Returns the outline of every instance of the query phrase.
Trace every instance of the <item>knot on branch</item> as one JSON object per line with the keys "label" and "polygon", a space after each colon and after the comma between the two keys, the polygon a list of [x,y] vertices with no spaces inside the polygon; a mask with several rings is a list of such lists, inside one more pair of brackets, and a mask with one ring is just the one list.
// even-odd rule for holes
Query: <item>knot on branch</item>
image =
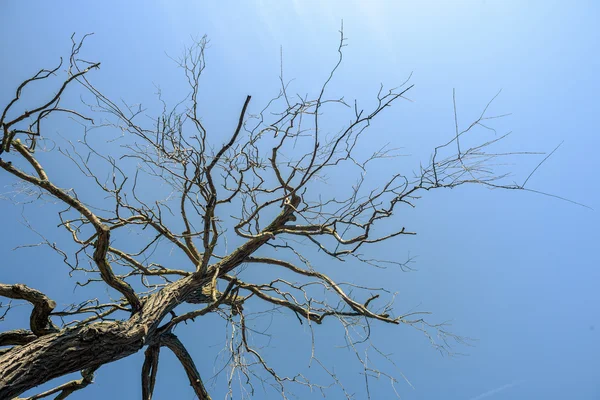
{"label": "knot on branch", "polygon": [[80,336],[81,340],[85,342],[90,342],[94,341],[99,337],[104,335],[116,324],[113,322],[109,323],[105,322],[101,322],[86,326],[82,330]]}
{"label": "knot on branch", "polygon": [[211,284],[207,284],[193,291],[186,297],[185,302],[192,304],[208,304],[213,303],[215,299],[221,299],[222,296],[226,296],[220,301],[221,304],[225,304],[231,307],[232,313],[234,315],[240,314],[243,310],[243,303],[246,297],[233,293],[226,294],[216,289],[213,294],[213,288]]}

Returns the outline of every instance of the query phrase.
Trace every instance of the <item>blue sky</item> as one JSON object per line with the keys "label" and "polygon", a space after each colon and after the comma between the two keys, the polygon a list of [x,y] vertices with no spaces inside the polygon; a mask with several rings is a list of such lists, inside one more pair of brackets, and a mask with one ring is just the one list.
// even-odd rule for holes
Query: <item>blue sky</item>
{"label": "blue sky", "polygon": [[[394,87],[412,73],[411,102],[399,103],[371,127],[374,143],[391,142],[408,156],[378,164],[367,173],[374,177],[400,170],[411,171],[428,159],[431,149],[453,135],[452,89],[456,88],[459,123],[468,124],[501,88],[502,93],[492,106],[495,114],[512,113],[496,123],[500,132],[514,131],[503,147],[516,151],[548,151],[565,142],[529,181],[531,187],[600,209],[600,198],[594,170],[600,144],[597,119],[599,90],[600,5],[592,1],[263,1],[164,1],[113,2],[2,2],[0,9],[4,21],[0,26],[0,100],[3,105],[21,81],[69,52],[71,34],[96,33],[86,44],[85,54],[103,65],[91,78],[111,98],[154,104],[155,84],[160,85],[166,98],[174,101],[186,92],[179,72],[165,53],[175,56],[194,38],[207,34],[210,39],[202,97],[209,125],[230,127],[245,96],[250,94],[255,112],[277,92],[281,48],[283,52],[284,73],[298,93],[314,93],[335,61],[341,19],[348,39],[343,65],[330,88],[332,94],[361,99],[373,98],[381,83]],[[441,357],[422,336],[405,327],[376,326],[372,335],[380,347],[393,355],[398,374],[408,378],[395,386],[402,399],[596,399],[600,397],[600,258],[597,251],[598,212],[550,197],[521,192],[490,191],[480,187],[465,187],[425,194],[414,209],[401,210],[402,225],[418,233],[377,249],[385,256],[395,259],[416,256],[415,273],[350,268],[345,280],[377,282],[398,293],[397,306],[401,311],[416,307],[433,312],[434,321],[452,320],[453,331],[476,339],[472,347],[455,347],[467,356]],[[10,251],[17,245],[37,240],[20,222],[20,209],[3,200],[0,205],[1,282],[25,282],[66,303],[74,287],[60,261],[42,250]],[[141,357],[137,356],[101,368],[93,385],[73,398],[139,398]],[[272,323],[273,340],[265,355],[284,368],[307,370],[310,335],[293,323],[296,317],[283,315]],[[212,317],[177,332],[193,354],[204,377],[214,375],[213,361],[223,343],[225,329],[220,319]],[[351,355],[333,345],[344,345],[338,327],[326,323],[315,331],[322,357],[361,399],[365,398],[361,377]],[[162,354],[156,398],[194,398],[183,373],[167,350]],[[51,233],[56,220],[42,206],[32,205],[25,208],[26,217]],[[511,167],[515,181],[522,182],[541,159],[520,158]],[[384,378],[370,383],[373,399],[393,398],[389,385]],[[207,383],[214,398],[225,398],[223,380]],[[54,165],[56,178],[68,182],[69,170]],[[2,323],[9,329],[26,321],[15,316]],[[9,191],[12,180],[0,174],[1,192]],[[259,392],[255,398],[280,398],[275,391]],[[327,398],[343,398],[334,388]],[[298,398],[313,398],[300,389]]]}

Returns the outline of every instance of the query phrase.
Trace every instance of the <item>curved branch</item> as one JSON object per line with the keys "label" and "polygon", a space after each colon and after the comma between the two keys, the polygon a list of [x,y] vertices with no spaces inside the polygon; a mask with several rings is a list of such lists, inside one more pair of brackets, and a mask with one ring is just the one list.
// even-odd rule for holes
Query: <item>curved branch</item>
{"label": "curved branch", "polygon": [[46,191],[65,203],[78,211],[89,220],[96,230],[97,238],[93,258],[99,269],[103,280],[110,286],[121,293],[129,302],[135,311],[139,310],[141,306],[139,299],[130,285],[116,276],[106,258],[109,245],[110,232],[110,228],[103,224],[99,218],[87,207],[79,200],[71,196],[48,180],[46,174],[38,171],[44,171],[42,167],[19,141],[14,141],[13,145],[24,158],[40,173],[40,178],[29,175],[16,168],[10,163],[0,160],[0,167],[11,173],[21,179],[37,186]]}
{"label": "curved branch", "polygon": [[249,257],[244,261],[254,263],[261,263],[282,266],[298,274],[317,278],[326,283],[340,296],[345,303],[357,313],[366,317],[375,319],[390,323],[398,324],[402,321],[397,318],[393,319],[386,314],[377,314],[369,310],[366,305],[357,302],[351,298],[330,278],[326,275],[315,271],[304,270],[288,262],[281,260],[271,258],[259,257]]}
{"label": "curved branch", "polygon": [[62,392],[53,400],[63,400],[75,391],[80,390],[86,387],[93,382],[94,374],[95,369],[90,369],[81,371],[82,378],[78,380],[73,380],[57,387],[36,395],[23,399],[21,400],[37,400],[49,396],[58,392]]}
{"label": "curved branch", "polygon": [[161,336],[160,344],[169,348],[176,356],[184,368],[190,382],[190,384],[199,400],[211,400],[211,398],[203,384],[202,380],[193,360],[189,353],[177,336],[171,333],[166,333]]}
{"label": "curved branch", "polygon": [[[8,285],[4,284],[0,284],[0,296],[15,299],[19,299],[28,301],[34,306],[30,318],[30,323],[31,329],[36,336],[42,336],[51,333],[57,332],[58,328],[52,323],[49,317],[52,310],[56,307],[56,303],[40,291],[30,288],[22,284]],[[26,335],[19,335],[23,338]]]}

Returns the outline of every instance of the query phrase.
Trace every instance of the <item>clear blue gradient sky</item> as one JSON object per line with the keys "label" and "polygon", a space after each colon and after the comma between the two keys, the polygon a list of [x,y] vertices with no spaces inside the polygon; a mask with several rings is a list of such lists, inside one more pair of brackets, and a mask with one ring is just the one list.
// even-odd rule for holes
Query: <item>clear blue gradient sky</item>
{"label": "clear blue gradient sky", "polygon": [[[245,95],[252,95],[255,112],[277,91],[281,46],[286,78],[295,78],[296,92],[313,94],[335,61],[339,26],[343,18],[347,44],[344,64],[332,85],[331,94],[370,100],[382,83],[393,87],[413,72],[411,99],[388,110],[372,128],[373,141],[392,142],[408,157],[374,165],[372,177],[402,169],[408,173],[427,160],[432,148],[453,135],[452,88],[456,88],[460,122],[467,124],[501,88],[503,92],[493,106],[494,114],[513,113],[496,124],[501,131],[514,131],[505,148],[517,151],[550,151],[564,140],[564,144],[530,179],[531,188],[559,195],[600,210],[597,165],[600,147],[598,123],[600,83],[600,3],[593,1],[522,1],[518,0],[444,1],[163,1],[1,1],[0,52],[0,101],[4,106],[17,85],[42,67],[51,66],[70,49],[70,34],[96,33],[86,44],[87,57],[103,63],[92,79],[109,97],[144,103],[155,103],[155,84],[160,84],[167,99],[176,99],[187,91],[174,64],[164,53],[177,56],[192,36],[208,35],[212,43],[208,51],[203,95],[208,125],[230,127]],[[406,327],[375,327],[372,338],[389,353],[411,385],[403,381],[395,386],[402,399],[600,399],[600,270],[598,212],[550,197],[521,192],[490,191],[478,186],[458,189],[425,194],[414,209],[402,210],[402,224],[419,234],[378,249],[384,256],[397,259],[415,255],[417,272],[354,270],[345,280],[378,282],[399,293],[397,305],[400,312],[416,307],[433,312],[434,321],[453,321],[453,331],[477,339],[473,347],[455,347],[468,356],[441,357],[422,336]],[[19,208],[6,201],[0,202],[0,282],[24,282],[65,303],[75,288],[60,260],[42,249],[11,251],[17,245],[38,240],[20,221]],[[140,398],[141,354],[101,368],[93,385],[74,395],[73,399]],[[307,370],[310,335],[296,324],[293,315],[281,315],[272,324],[273,341],[264,355],[277,365]],[[333,346],[343,344],[339,328],[327,323],[317,329],[317,350],[360,400],[366,398],[359,369],[349,353]],[[218,318],[207,319],[177,332],[193,354],[204,377],[215,374],[213,362],[223,343],[225,328]],[[159,369],[156,399],[193,399],[181,366],[164,350]],[[57,221],[39,205],[27,206],[24,214],[38,226],[54,227]],[[512,166],[515,181],[522,182],[540,159],[524,158]],[[394,398],[386,378],[371,382],[372,399]],[[225,398],[223,378],[206,382],[215,399]],[[277,399],[278,393],[258,387],[255,399]],[[12,313],[2,325],[9,328],[27,323]],[[0,173],[0,192],[10,191],[11,180]],[[69,170],[58,169],[55,178],[68,182]],[[319,394],[298,390],[298,398],[320,398]],[[341,392],[333,388],[327,399],[343,398]]]}

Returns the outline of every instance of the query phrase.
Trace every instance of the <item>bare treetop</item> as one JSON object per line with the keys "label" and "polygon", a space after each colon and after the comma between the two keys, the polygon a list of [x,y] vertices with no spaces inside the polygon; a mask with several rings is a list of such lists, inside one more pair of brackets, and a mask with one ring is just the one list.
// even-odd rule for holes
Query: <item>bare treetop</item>
{"label": "bare treetop", "polygon": [[[199,101],[205,67],[206,37],[199,40],[176,60],[189,85],[189,93],[176,105],[167,104],[158,90],[163,112],[152,116],[141,106],[112,101],[89,78],[101,65],[79,58],[84,40],[74,41],[69,59],[51,70],[43,69],[19,85],[13,99],[4,107],[0,121],[2,132],[0,167],[19,182],[19,196],[37,201],[50,197],[63,208],[57,215],[59,228],[69,233],[74,245],[63,250],[51,239],[43,238],[42,244],[57,252],[81,287],[108,286],[113,300],[100,301],[92,295],[88,301],[57,310],[55,301],[26,284],[0,285],[0,296],[33,304],[29,327],[0,334],[0,379],[0,399],[10,399],[57,377],[81,370],[82,378],[29,398],[36,399],[58,394],[60,400],[92,383],[94,371],[108,363],[132,355],[145,347],[145,362],[141,368],[143,399],[152,399],[161,348],[168,347],[182,364],[198,399],[211,398],[191,356],[173,330],[181,323],[192,323],[208,313],[218,313],[229,325],[227,378],[230,398],[234,398],[233,379],[239,376],[250,398],[258,381],[274,388],[284,398],[293,385],[303,385],[319,392],[336,385],[350,399],[341,379],[321,362],[314,351],[311,357],[331,378],[326,383],[314,383],[300,372],[292,376],[281,375],[252,344],[246,309],[289,313],[318,333],[323,320],[335,319],[344,327],[348,346],[355,351],[366,377],[395,377],[384,368],[368,363],[360,349],[374,345],[369,341],[370,323],[381,322],[419,329],[441,352],[450,352],[450,341],[463,341],[444,326],[426,319],[428,312],[408,311],[406,305],[393,306],[394,294],[385,288],[366,287],[356,275],[339,282],[327,275],[322,263],[353,262],[376,268],[393,265],[410,270],[410,259],[381,259],[373,249],[375,243],[401,241],[403,235],[415,235],[414,227],[404,226],[396,214],[404,207],[415,207],[426,192],[470,183],[497,189],[527,190],[524,185],[510,182],[497,166],[503,157],[529,153],[498,153],[492,147],[507,136],[493,130],[492,98],[475,120],[461,128],[455,104],[456,130],[413,172],[397,171],[392,160],[398,153],[391,147],[383,147],[367,157],[358,149],[366,143],[372,121],[402,101],[414,90],[409,78],[393,89],[381,86],[370,108],[362,108],[361,102],[330,96],[328,88],[342,62],[345,40],[341,32],[336,63],[316,95],[297,96],[282,76],[280,93],[260,109],[249,96],[239,99],[239,113],[232,117],[233,130],[206,128]],[[86,196],[90,191],[71,187],[71,182],[55,178],[38,155],[41,150],[63,163],[91,181],[101,196]],[[59,114],[66,114],[81,124],[78,141],[62,140],[67,145],[49,145],[60,140],[47,126]],[[28,110],[18,111],[27,91],[43,80],[58,80],[58,90]],[[352,184],[322,192],[319,185],[332,170],[342,173]],[[366,172],[372,162],[389,162],[389,176],[373,180]],[[244,278],[261,265],[279,272],[262,282]],[[66,109],[63,104],[66,91],[78,91],[84,103]],[[329,114],[345,115],[345,124],[332,128]],[[177,311],[183,303],[203,305],[195,311]],[[136,232],[136,239],[124,240],[125,232]],[[170,249],[177,257],[164,256]]]}

